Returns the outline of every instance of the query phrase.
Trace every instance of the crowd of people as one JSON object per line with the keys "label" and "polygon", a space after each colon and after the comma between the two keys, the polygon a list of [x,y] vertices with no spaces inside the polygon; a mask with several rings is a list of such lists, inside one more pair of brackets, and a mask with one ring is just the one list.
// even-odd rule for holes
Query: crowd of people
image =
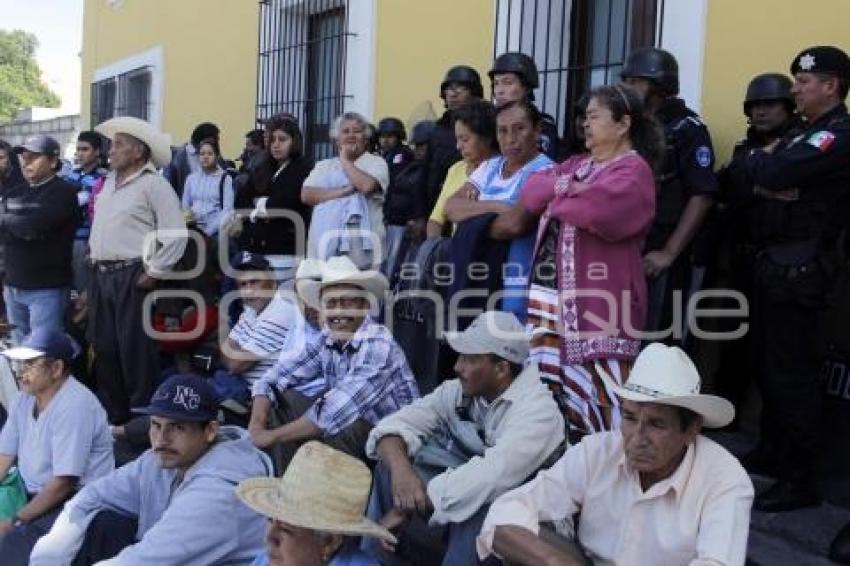
{"label": "crowd of people", "polygon": [[[46,135],[13,147],[0,141],[0,236],[5,314],[11,347],[2,352],[21,390],[7,408],[0,438],[0,550],[4,564],[218,564],[363,566],[377,564],[745,564],[751,510],[782,512],[820,504],[814,476],[821,412],[816,337],[821,313],[846,253],[850,172],[849,57],[836,47],[817,46],[795,55],[788,75],[772,72],[753,77],[743,102],[747,135],[717,172],[709,129],[680,97],[675,56],[659,48],[636,49],[625,60],[620,83],[593,88],[572,110],[565,139],[533,102],[539,75],[531,57],[514,51],[497,56],[489,73],[491,100],[477,71],[463,64],[449,68],[439,88],[446,110],[438,120],[406,125],[394,116],[372,123],[357,112],[344,112],[330,125],[337,156],[313,163],[297,117],[280,113],[247,134],[239,165],[223,157],[218,126],[205,121],[178,147],[146,120],[115,117],[78,136],[75,169],[60,176],[60,146]],[[717,377],[704,379],[692,360],[703,336],[693,314],[700,288],[725,285],[749,306],[750,333],[721,343]],[[743,374],[755,375],[763,403],[758,447],[739,460],[702,431],[737,428],[746,387]],[[850,526],[832,541],[832,559],[850,564]],[[768,490],[756,494],[748,472],[776,479]]]}

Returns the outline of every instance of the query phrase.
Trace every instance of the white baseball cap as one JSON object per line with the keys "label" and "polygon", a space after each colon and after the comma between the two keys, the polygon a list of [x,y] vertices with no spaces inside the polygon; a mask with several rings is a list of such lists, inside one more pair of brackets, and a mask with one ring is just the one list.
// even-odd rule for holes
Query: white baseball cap
{"label": "white baseball cap", "polygon": [[463,354],[494,354],[513,363],[520,364],[524,363],[528,355],[529,347],[527,334],[524,327],[519,321],[514,314],[502,311],[488,311],[479,315],[464,332],[446,332],[446,338],[450,346],[457,352]]}

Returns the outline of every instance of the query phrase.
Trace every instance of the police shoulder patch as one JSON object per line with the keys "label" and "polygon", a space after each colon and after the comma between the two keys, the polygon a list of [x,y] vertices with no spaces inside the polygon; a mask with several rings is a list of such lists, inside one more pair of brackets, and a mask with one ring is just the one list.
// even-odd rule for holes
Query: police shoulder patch
{"label": "police shoulder patch", "polygon": [[697,148],[695,154],[696,160],[699,166],[705,168],[710,166],[712,157],[712,152],[708,146],[703,145]]}
{"label": "police shoulder patch", "polygon": [[835,140],[835,134],[826,130],[822,130],[811,135],[805,142],[823,152],[828,150],[833,144]]}

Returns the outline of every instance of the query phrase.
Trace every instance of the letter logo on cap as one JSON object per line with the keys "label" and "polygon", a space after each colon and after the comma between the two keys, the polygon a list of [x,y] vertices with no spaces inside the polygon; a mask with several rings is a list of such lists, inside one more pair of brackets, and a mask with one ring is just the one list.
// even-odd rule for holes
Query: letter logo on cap
{"label": "letter logo on cap", "polygon": [[177,386],[175,394],[172,402],[181,406],[188,410],[198,410],[200,403],[200,395],[195,392],[193,388],[186,386]]}

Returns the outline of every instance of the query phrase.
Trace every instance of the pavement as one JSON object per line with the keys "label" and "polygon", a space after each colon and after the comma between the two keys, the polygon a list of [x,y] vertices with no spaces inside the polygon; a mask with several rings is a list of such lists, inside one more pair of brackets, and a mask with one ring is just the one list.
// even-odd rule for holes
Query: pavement
{"label": "pavement", "polygon": [[[827,559],[830,543],[839,530],[850,521],[850,509],[828,501],[819,506],[785,513],[770,513],[752,511],[747,556],[749,566],[829,566],[838,564]],[[738,433],[709,433],[710,437],[720,443],[738,457],[754,447],[753,437]],[[751,476],[757,493],[771,486],[772,479],[760,476]],[[827,499],[832,501],[844,499],[842,493],[824,492]]]}

